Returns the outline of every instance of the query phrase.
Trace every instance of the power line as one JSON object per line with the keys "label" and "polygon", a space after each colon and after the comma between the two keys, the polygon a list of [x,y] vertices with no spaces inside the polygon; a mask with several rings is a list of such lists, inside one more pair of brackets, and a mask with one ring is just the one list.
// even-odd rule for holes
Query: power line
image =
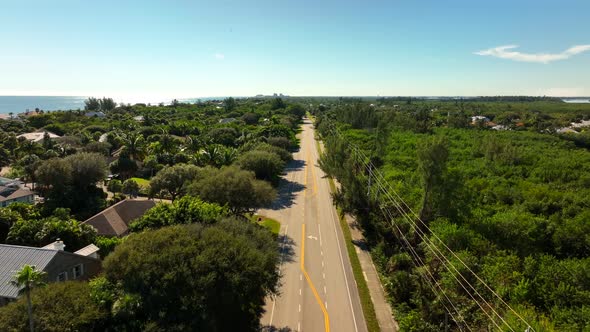
{"label": "power line", "polygon": [[[462,274],[448,258],[441,251],[436,245],[423,231],[416,223],[416,218],[427,231],[443,245],[444,249],[448,251],[483,285],[526,325],[528,330],[532,330],[527,321],[523,318],[488,285],[455,253],[443,242],[411,208],[389,184],[383,176],[366,155],[353,144],[348,141],[332,123],[324,121],[327,125],[329,130],[344,142],[353,153],[355,160],[363,164],[368,174],[368,189],[367,194],[369,195],[371,191],[371,186],[377,187],[376,194],[382,193],[398,211],[401,216],[407,220],[414,231],[426,246],[441,262],[466,292],[476,303],[493,324],[500,328],[496,322],[465,286],[449,268],[449,264],[452,268],[498,318],[512,331],[515,331],[496,310]],[[382,211],[386,211],[391,220],[392,226],[395,226],[406,244],[412,250],[411,254],[416,258],[420,258],[395,222],[394,217],[388,209],[383,208],[381,204],[378,204]],[[443,293],[455,309],[457,309],[444,292]],[[422,259],[418,259],[420,264],[425,265]],[[436,295],[439,296],[433,286],[432,288]],[[407,212],[408,210],[414,217],[410,216]],[[453,314],[445,306],[449,314]]]}

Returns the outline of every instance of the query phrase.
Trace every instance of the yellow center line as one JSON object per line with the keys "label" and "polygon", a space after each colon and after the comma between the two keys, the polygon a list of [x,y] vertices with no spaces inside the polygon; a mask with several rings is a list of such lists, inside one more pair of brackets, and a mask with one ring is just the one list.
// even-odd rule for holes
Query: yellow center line
{"label": "yellow center line", "polygon": [[326,332],[330,332],[330,328],[329,317],[328,313],[318,293],[307,272],[304,265],[305,257],[305,224],[302,224],[302,229],[301,262],[301,269],[309,285],[316,300],[320,306],[324,316],[325,330]]}

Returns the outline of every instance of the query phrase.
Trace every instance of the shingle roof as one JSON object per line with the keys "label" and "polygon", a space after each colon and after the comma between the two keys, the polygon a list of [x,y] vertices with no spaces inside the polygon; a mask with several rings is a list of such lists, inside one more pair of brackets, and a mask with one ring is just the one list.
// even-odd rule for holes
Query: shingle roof
{"label": "shingle roof", "polygon": [[0,297],[16,298],[18,294],[19,289],[11,284],[14,274],[26,264],[35,265],[37,270],[43,270],[54,258],[58,254],[58,250],[46,249],[40,248],[9,245],[0,244]]}
{"label": "shingle roof", "polygon": [[152,200],[124,200],[106,209],[85,221],[83,223],[93,226],[97,231],[97,235],[108,236],[121,236],[127,233],[129,224],[134,220],[142,216],[146,211],[155,206],[155,202]]}

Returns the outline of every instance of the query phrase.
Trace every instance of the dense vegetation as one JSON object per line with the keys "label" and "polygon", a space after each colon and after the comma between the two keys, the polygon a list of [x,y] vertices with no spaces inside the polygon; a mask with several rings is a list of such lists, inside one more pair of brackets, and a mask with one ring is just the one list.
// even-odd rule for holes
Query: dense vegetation
{"label": "dense vegetation", "polygon": [[[11,231],[8,242],[25,245],[42,245],[59,238],[71,240],[66,230],[80,227],[76,220],[82,221],[126,197],[144,196],[175,200],[189,193],[206,201],[227,207],[232,214],[240,215],[271,203],[276,194],[274,188],[286,162],[291,160],[291,150],[297,146],[295,135],[305,110],[297,103],[287,103],[280,99],[232,99],[185,104],[175,101],[169,105],[117,105],[109,98],[88,98],[85,110],[45,112],[39,111],[33,116],[22,116],[0,121],[0,166],[9,167],[7,177],[18,178],[29,183],[43,199],[42,204],[37,204],[32,218],[17,216],[9,210],[0,209],[0,241],[4,242]],[[42,140],[33,142],[17,135],[34,131],[49,132],[62,136],[54,139],[45,133]],[[85,230],[79,232],[80,239],[71,244],[66,243],[69,251],[96,239]],[[67,209],[68,218],[54,219],[55,209]]]}
{"label": "dense vegetation", "polygon": [[[20,177],[44,199],[35,205],[16,203],[0,209],[0,243],[40,246],[62,239],[68,251],[74,251],[91,243],[97,244],[104,259],[104,274],[89,282],[51,284],[32,291],[34,321],[39,330],[50,331],[76,330],[93,331],[177,331],[196,330],[219,331],[254,331],[258,329],[265,297],[276,293],[278,285],[278,249],[275,234],[251,219],[251,212],[274,201],[279,177],[298,142],[294,138],[305,110],[299,104],[286,102],[280,99],[232,99],[185,105],[176,101],[168,105],[116,105],[108,98],[86,100],[86,111],[60,111],[0,121],[0,167],[9,166],[8,177]],[[139,196],[149,199],[157,197],[165,200],[130,225],[131,234],[123,238],[99,238],[92,227],[78,222],[125,198]],[[0,331],[22,330],[27,324],[27,305],[23,298],[0,309]],[[37,143],[17,135],[38,130],[54,133],[62,137],[53,139],[48,133]]]}
{"label": "dense vegetation", "polygon": [[[317,125],[326,142],[327,152],[322,158],[322,166],[343,185],[334,198],[347,211],[355,214],[365,232],[401,328],[405,331],[439,331],[444,329],[446,296],[451,299],[471,329],[482,330],[494,326],[470,295],[456,278],[459,273],[446,270],[441,260],[431,253],[428,244],[401,214],[391,207],[388,198],[368,189],[368,171],[349,148],[348,142],[358,146],[386,180],[425,224],[422,228],[433,243],[439,243],[434,233],[483,280],[468,279],[511,326],[520,330],[526,329],[512,313],[485,289],[484,281],[538,331],[572,331],[590,328],[590,202],[590,171],[589,130],[575,128],[576,133],[558,134],[557,129],[590,117],[590,105],[563,103],[555,100],[497,99],[486,100],[394,100],[384,99],[367,102],[359,100],[327,100],[313,106],[313,113],[318,116]],[[443,289],[434,294],[427,282],[428,277]],[[418,256],[414,258],[403,240],[404,236]],[[394,213],[386,218],[380,208],[391,208]],[[334,135],[331,124],[339,128],[342,136]],[[486,121],[472,121],[471,116],[487,117]],[[451,329],[460,329],[449,317]],[[464,268],[461,275],[471,276]],[[400,228],[392,227],[391,220]],[[449,254],[451,261],[459,262]]]}

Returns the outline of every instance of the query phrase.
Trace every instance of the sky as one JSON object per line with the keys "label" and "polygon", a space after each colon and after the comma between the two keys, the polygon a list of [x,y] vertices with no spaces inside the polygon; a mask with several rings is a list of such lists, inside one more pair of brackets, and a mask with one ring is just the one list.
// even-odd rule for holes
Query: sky
{"label": "sky", "polygon": [[349,1],[345,0],[201,1],[124,1],[0,0],[0,95],[55,95],[104,96],[136,100],[149,99],[227,96],[246,96],[277,93],[296,96],[443,96],[527,95],[590,96],[590,0],[485,0],[425,0]]}

